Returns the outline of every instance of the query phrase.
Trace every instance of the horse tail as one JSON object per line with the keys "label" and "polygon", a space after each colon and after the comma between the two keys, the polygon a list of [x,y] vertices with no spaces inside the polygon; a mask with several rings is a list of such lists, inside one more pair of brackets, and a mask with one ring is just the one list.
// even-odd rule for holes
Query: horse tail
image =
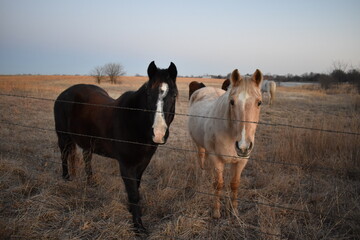
{"label": "horse tail", "polygon": [[271,82],[269,88],[270,86],[270,103],[271,105],[274,99],[275,99],[276,83],[273,81]]}

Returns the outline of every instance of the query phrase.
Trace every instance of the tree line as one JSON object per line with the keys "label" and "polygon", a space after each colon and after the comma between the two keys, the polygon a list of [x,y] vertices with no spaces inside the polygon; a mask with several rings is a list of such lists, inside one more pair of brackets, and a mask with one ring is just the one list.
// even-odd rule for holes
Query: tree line
{"label": "tree line", "polygon": [[296,75],[288,75],[284,76],[278,75],[269,75],[265,76],[266,79],[270,79],[279,82],[316,82],[320,84],[321,88],[328,89],[337,84],[347,83],[354,84],[357,88],[360,94],[360,71],[354,68],[347,70],[344,68],[334,68],[329,74],[319,73],[306,73],[300,76]]}
{"label": "tree line", "polygon": [[124,67],[121,64],[117,63],[108,63],[103,66],[97,66],[91,71],[90,75],[94,77],[97,83],[99,84],[104,81],[105,81],[107,77],[112,84],[116,84],[117,82],[118,77],[121,76],[125,75],[126,71],[125,73]]}
{"label": "tree line", "polygon": [[[346,83],[354,84],[357,88],[360,94],[360,70],[353,68],[348,68],[347,64],[339,62],[334,62],[331,70],[329,74],[323,73],[316,73],[312,72],[299,75],[294,75],[290,74],[286,75],[265,75],[264,78],[265,79],[273,80],[277,82],[315,82],[320,84],[321,88],[328,89],[337,84]],[[90,75],[93,76],[98,84],[108,79],[112,84],[116,84],[119,76],[123,76],[126,73],[123,66],[118,63],[108,63],[104,65],[95,67],[91,72]],[[208,77],[215,78],[219,78],[224,79],[230,76],[216,75],[207,75]]]}

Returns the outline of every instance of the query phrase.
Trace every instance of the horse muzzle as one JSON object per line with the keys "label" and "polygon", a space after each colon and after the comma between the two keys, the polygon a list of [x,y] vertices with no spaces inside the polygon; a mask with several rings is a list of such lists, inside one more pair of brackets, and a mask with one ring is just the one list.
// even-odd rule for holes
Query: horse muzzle
{"label": "horse muzzle", "polygon": [[169,135],[168,130],[167,128],[166,128],[161,131],[157,131],[153,130],[152,141],[157,144],[165,144]]}
{"label": "horse muzzle", "polygon": [[161,137],[153,135],[152,138],[153,142],[157,144],[165,144],[166,140],[165,141],[165,137]]}
{"label": "horse muzzle", "polygon": [[250,156],[250,154],[253,148],[253,144],[252,142],[244,144],[240,144],[237,140],[235,143],[235,149],[237,153],[238,156],[242,158],[249,158]]}

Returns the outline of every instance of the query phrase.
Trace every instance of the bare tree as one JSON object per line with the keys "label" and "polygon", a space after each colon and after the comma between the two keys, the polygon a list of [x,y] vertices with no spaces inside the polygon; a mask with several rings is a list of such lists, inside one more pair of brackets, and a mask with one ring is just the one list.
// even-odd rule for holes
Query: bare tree
{"label": "bare tree", "polygon": [[348,67],[348,64],[342,61],[338,60],[337,61],[333,61],[332,65],[332,69],[335,70],[340,70],[344,72],[346,72]]}
{"label": "bare tree", "polygon": [[105,74],[109,76],[110,80],[111,83],[116,84],[117,77],[120,76],[124,75],[125,73],[124,69],[122,65],[117,63],[109,63],[104,66],[104,68]]}
{"label": "bare tree", "polygon": [[345,63],[341,61],[334,61],[332,65],[333,69],[331,73],[329,74],[337,81],[335,82],[340,83],[347,82],[347,76],[346,72],[347,70],[348,64]]}
{"label": "bare tree", "polygon": [[105,70],[103,66],[99,66],[95,67],[91,72],[90,75],[94,77],[95,78],[97,83],[100,84],[103,79],[104,79],[105,75]]}

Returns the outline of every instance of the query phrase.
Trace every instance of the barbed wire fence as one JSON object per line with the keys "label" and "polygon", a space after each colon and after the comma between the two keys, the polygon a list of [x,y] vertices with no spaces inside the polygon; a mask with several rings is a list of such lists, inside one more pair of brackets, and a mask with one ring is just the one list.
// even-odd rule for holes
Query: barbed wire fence
{"label": "barbed wire fence", "polygon": [[[307,130],[324,132],[331,133],[343,134],[348,135],[354,135],[359,136],[360,132],[339,131],[335,130],[318,128],[302,126],[295,125],[282,123],[258,122],[233,119],[222,118],[213,116],[208,116],[194,115],[183,113],[179,113],[163,112],[166,114],[170,114],[178,116],[192,117],[210,119],[236,122],[251,123],[260,125],[280,127],[286,127],[290,128]],[[47,98],[36,97],[32,96],[16,95],[14,94],[0,93],[0,96],[5,96],[10,97],[30,99],[37,100],[54,102],[58,102],[72,104],[86,105],[96,107],[100,107],[117,109],[126,110],[136,111],[151,112],[156,113],[156,110],[152,110],[137,108],[127,107],[113,106],[101,104],[97,104],[81,102],[62,100]]]}
{"label": "barbed wire fence", "polygon": [[[238,198],[237,201],[258,205],[263,205],[272,208],[287,210],[304,214],[309,214],[321,217],[330,218],[338,220],[349,221],[360,223],[360,219],[352,218],[347,216],[351,210],[342,216],[335,215],[330,213],[326,216],[322,213],[308,210],[292,208],[278,204],[271,204],[263,202],[242,199]],[[152,146],[174,151],[179,151],[187,153],[199,153],[195,150],[164,145],[145,144],[140,142],[123,140],[91,135],[72,132],[58,131],[59,132],[72,135],[107,141],[146,146]],[[318,131],[331,134],[335,134],[356,136],[360,136],[360,133],[356,132],[342,131],[301,126],[280,123],[254,122],[242,121],[244,122],[262,125],[280,127],[287,127],[296,129],[300,129],[312,131]],[[28,129],[32,131],[55,132],[55,129],[28,125],[0,120],[0,124],[19,128]],[[119,109],[135,111],[156,112],[152,110],[111,106],[68,101],[60,101],[64,103],[90,105],[96,107],[116,108]],[[262,163],[283,165],[285,166],[306,168],[307,166],[303,164],[282,162],[263,159],[252,158],[248,161],[257,161]],[[0,93],[0,96],[53,102],[59,101],[54,99],[30,96],[26,96],[4,93]],[[282,235],[265,232],[259,230],[254,226],[248,226],[246,227],[261,234],[280,238],[284,237]],[[190,117],[209,118],[224,121],[229,121],[228,119],[205,116],[198,116],[181,113],[175,113],[175,115],[180,116]],[[320,171],[328,171],[336,173],[340,173],[347,170],[345,169],[335,169],[328,167],[315,167],[315,170]],[[34,155],[16,154],[10,151],[0,153],[4,155],[16,157],[34,158]],[[185,187],[174,186],[167,184],[165,188],[181,191],[187,190]],[[215,197],[215,194],[196,190],[192,190],[197,194]],[[46,161],[56,164],[60,164],[62,163],[47,159]],[[224,157],[240,158],[238,156],[220,155]],[[177,239],[177,236],[166,236],[172,239]],[[101,174],[114,175],[101,171],[100,172]],[[195,218],[197,217],[188,216],[184,215],[185,218]],[[222,195],[223,198],[229,198],[229,196]],[[37,181],[36,177],[32,176],[34,181]],[[39,200],[38,202],[45,204],[48,204]],[[121,177],[119,174],[114,177]],[[35,197],[32,201],[37,201]],[[234,122],[239,120],[230,120]],[[133,180],[140,181],[137,179],[130,179]],[[214,153],[206,153],[209,154],[216,154]],[[203,219],[197,218],[199,220]]]}

